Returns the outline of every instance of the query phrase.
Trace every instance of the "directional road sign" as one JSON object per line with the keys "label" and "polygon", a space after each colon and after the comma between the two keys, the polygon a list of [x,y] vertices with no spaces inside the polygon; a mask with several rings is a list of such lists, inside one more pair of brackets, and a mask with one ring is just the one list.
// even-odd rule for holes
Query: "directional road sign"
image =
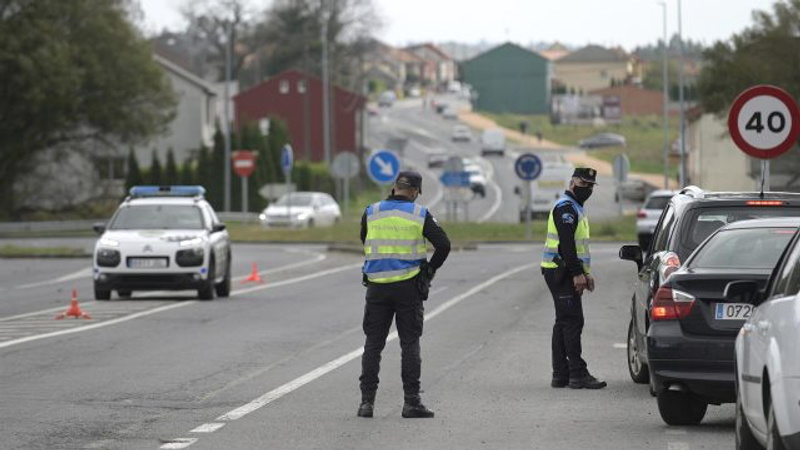
{"label": "directional road sign", "polygon": [[358,175],[360,168],[358,157],[353,152],[340,152],[334,159],[331,169],[333,176],[340,179],[348,179]]}
{"label": "directional road sign", "polygon": [[370,157],[367,164],[368,174],[373,181],[381,185],[386,185],[394,182],[400,170],[400,161],[398,157],[394,152],[387,150],[379,150]]}
{"label": "directional road sign", "polygon": [[764,85],[758,85],[750,88],[741,93],[732,104],[728,119],[729,132],[734,143],[745,153],[755,158],[764,160],[775,158],[786,152],[795,145],[800,134],[800,112],[794,98],[784,90],[774,86]]}
{"label": "directional road sign", "polygon": [[528,181],[532,181],[536,179],[541,175],[542,169],[542,163],[539,157],[530,153],[519,155],[515,163],[515,172],[520,179]]}
{"label": "directional road sign", "polygon": [[470,187],[470,176],[469,172],[461,171],[459,172],[443,172],[440,178],[440,180],[444,186],[449,187]]}
{"label": "directional road sign", "polygon": [[285,175],[290,174],[292,169],[293,163],[293,151],[291,145],[287,144],[283,146],[281,153],[281,167]]}

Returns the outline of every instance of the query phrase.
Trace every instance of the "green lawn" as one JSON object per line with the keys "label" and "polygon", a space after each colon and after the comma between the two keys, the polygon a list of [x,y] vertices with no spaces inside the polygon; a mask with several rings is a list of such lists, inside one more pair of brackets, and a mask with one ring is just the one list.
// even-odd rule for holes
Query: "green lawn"
{"label": "green lawn", "polygon": [[75,258],[90,257],[91,255],[80,248],[66,247],[25,247],[13,245],[0,246],[0,258],[39,258],[43,257],[56,258]]}
{"label": "green lawn", "polygon": [[[635,117],[631,116],[624,117],[620,125],[611,125],[602,127],[567,125],[551,125],[548,115],[524,115],[483,113],[504,127],[518,130],[518,124],[525,119],[530,123],[529,131],[532,135],[537,130],[541,130],[544,139],[567,146],[577,146],[579,141],[598,133],[607,132],[620,134],[626,137],[627,143],[627,148],[611,148],[587,151],[589,154],[610,162],[617,154],[626,153],[630,159],[632,171],[648,173],[663,173],[663,139],[662,116]],[[678,118],[672,118],[670,124],[670,143],[678,136]],[[677,167],[672,167],[671,173],[677,174]]]}

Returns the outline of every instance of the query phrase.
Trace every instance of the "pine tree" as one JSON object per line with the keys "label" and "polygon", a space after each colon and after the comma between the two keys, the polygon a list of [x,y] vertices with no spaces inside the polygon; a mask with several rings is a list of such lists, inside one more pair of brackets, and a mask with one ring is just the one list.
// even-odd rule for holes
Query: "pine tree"
{"label": "pine tree", "polygon": [[179,184],[184,185],[192,185],[196,184],[193,163],[191,160],[186,160],[182,165],[180,170],[179,179]]}
{"label": "pine tree", "polygon": [[167,152],[165,169],[164,178],[164,185],[174,185],[178,184],[179,178],[178,168],[175,159],[173,149],[169,148]]}
{"label": "pine tree", "polygon": [[130,148],[127,163],[127,171],[125,184],[127,192],[130,188],[136,185],[141,185],[143,181],[141,170],[133,148]]}
{"label": "pine tree", "polygon": [[152,162],[149,171],[149,175],[148,180],[149,184],[159,186],[162,184],[162,170],[160,161],[158,157],[157,151],[154,149],[152,153]]}
{"label": "pine tree", "polygon": [[224,136],[218,124],[213,140],[213,148],[210,157],[206,179],[202,181],[207,191],[207,199],[216,210],[220,212],[223,208],[224,188],[224,165],[225,161],[224,148]]}
{"label": "pine tree", "polygon": [[209,188],[209,184],[211,169],[211,158],[208,147],[201,146],[198,156],[198,160],[195,174],[194,183],[203,186],[208,192]]}

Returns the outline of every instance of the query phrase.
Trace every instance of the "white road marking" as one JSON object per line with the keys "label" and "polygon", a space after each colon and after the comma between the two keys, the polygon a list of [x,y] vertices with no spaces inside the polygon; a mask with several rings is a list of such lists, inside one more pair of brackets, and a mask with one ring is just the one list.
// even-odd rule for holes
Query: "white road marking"
{"label": "white road marking", "polygon": [[627,349],[627,343],[615,343],[611,346],[616,349]]}
{"label": "white road marking", "polygon": [[[27,317],[34,316],[46,313],[59,312],[66,310],[70,306],[66,303],[69,299],[65,300],[65,305],[61,306],[38,311],[1,318],[0,317],[0,322],[4,322]],[[85,302],[78,304],[82,309],[96,304],[99,302],[93,301]]]}
{"label": "white road marking", "polygon": [[179,438],[171,441],[162,445],[159,449],[170,450],[174,450],[187,448],[198,440],[197,438]]}
{"label": "white road marking", "polygon": [[484,163],[485,166],[488,166],[486,177],[491,187],[495,192],[495,200],[488,212],[478,219],[477,223],[483,223],[490,219],[499,209],[503,201],[503,195],[502,190],[494,180],[495,170],[493,165],[489,161],[481,157],[475,158]]}
{"label": "white road marking", "polygon": [[226,423],[213,422],[211,423],[207,423],[200,426],[190,431],[193,433],[211,433],[218,430],[226,425]]}
{"label": "white road marking", "polygon": [[341,272],[350,269],[362,267],[364,263],[356,263],[337,267],[303,276],[271,283],[238,290],[232,292],[231,296],[249,293],[281,286],[300,282],[316,278]]}
{"label": "white road marking", "polygon": [[[233,421],[245,416],[307,384],[359,357],[363,354],[363,346],[325,364],[257,398],[252,401],[217,418],[216,421]],[[425,316],[425,322],[433,318],[467,298],[500,281],[524,270],[528,270],[539,263],[532,263],[504,272],[445,302]],[[396,339],[398,335],[396,331],[387,336],[387,343]]]}
{"label": "white road marking", "polygon": [[[323,261],[327,258],[327,254],[317,253],[317,255],[313,258],[284,266],[276,268],[264,270],[257,273],[260,275],[266,275],[301,267]],[[249,273],[232,279],[232,281],[240,281],[248,277]]]}
{"label": "white road marking", "polygon": [[29,288],[45,286],[74,280],[84,278],[88,278],[92,276],[93,267],[87,267],[76,272],[69,274],[63,276],[58,278],[45,281],[21,285],[14,288],[16,289],[25,289]]}

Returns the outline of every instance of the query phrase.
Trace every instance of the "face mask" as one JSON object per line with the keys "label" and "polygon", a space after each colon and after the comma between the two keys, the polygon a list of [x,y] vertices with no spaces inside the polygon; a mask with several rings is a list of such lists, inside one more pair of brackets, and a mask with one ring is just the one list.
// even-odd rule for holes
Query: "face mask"
{"label": "face mask", "polygon": [[583,203],[591,197],[593,191],[593,187],[583,187],[575,186],[573,189],[573,193],[578,201],[581,203]]}

